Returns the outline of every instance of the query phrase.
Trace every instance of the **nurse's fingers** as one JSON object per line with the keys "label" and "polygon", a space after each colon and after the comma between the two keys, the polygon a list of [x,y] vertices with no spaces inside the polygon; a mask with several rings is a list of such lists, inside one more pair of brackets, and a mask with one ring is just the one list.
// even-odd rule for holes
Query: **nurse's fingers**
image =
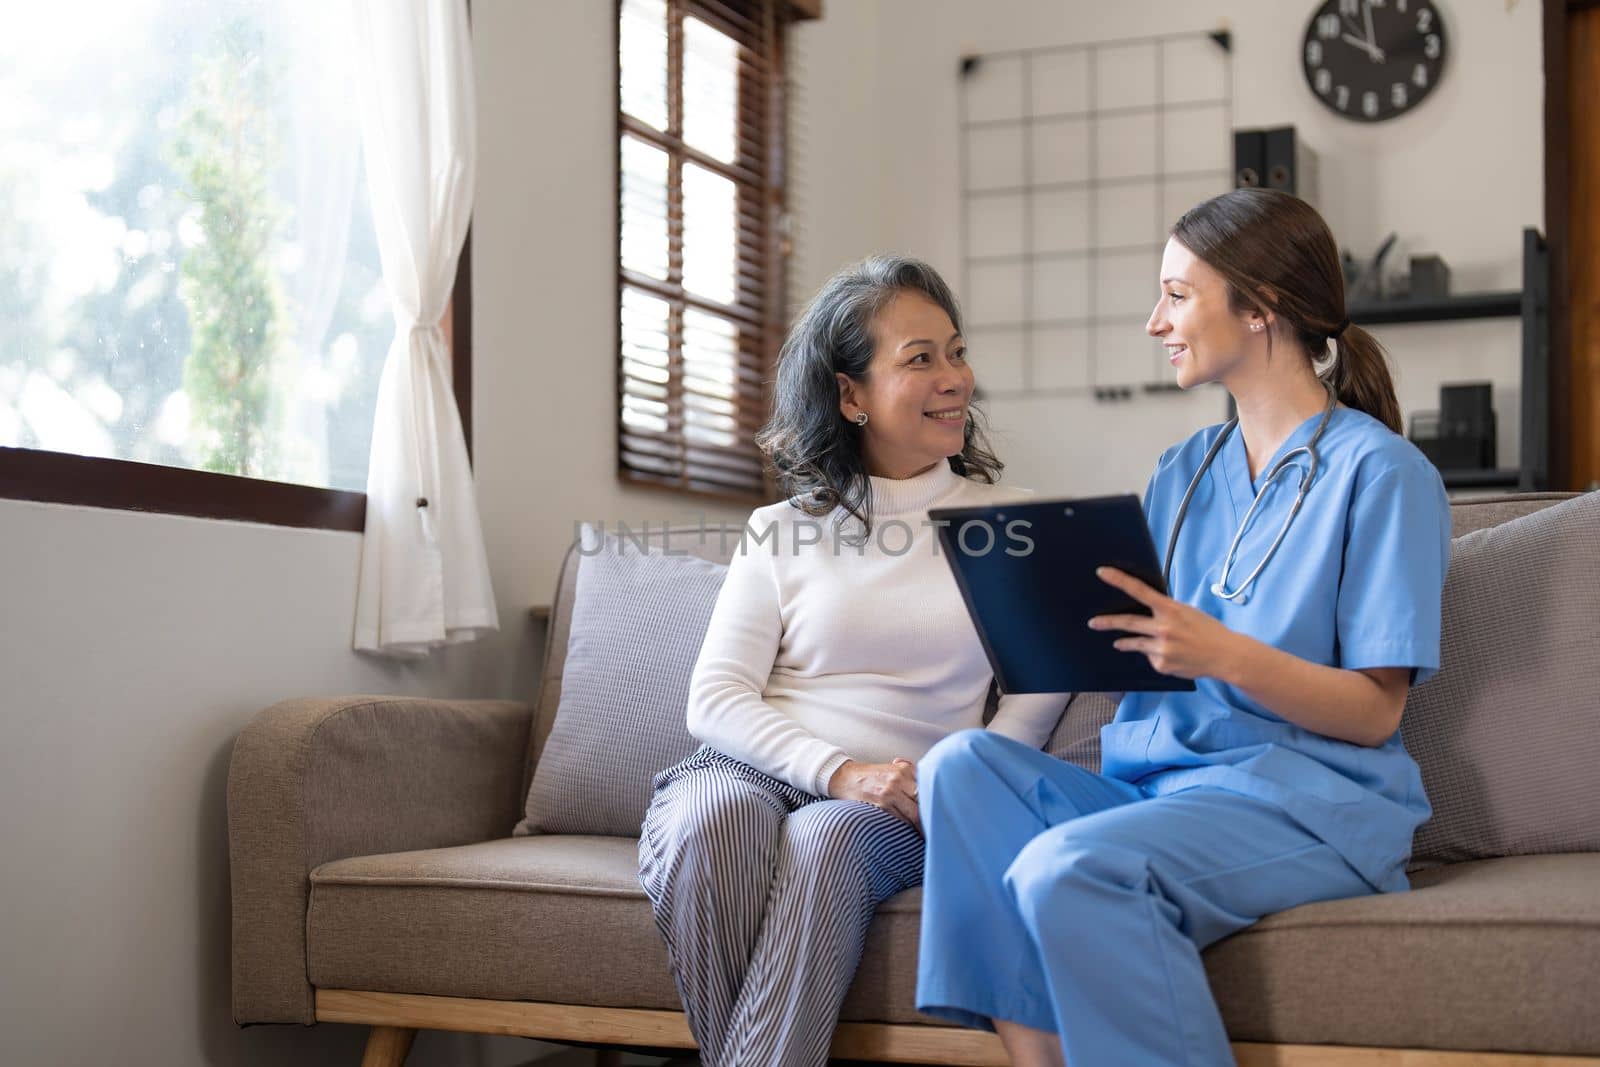
{"label": "nurse's fingers", "polygon": [[1161,648],[1158,639],[1148,638],[1122,638],[1114,642],[1114,647],[1119,651],[1144,654],[1152,668],[1159,673],[1177,677],[1193,679],[1200,676],[1197,672],[1185,666]]}
{"label": "nurse's fingers", "polygon": [[1160,625],[1153,617],[1144,615],[1106,615],[1093,617],[1088,624],[1091,629],[1102,630],[1117,630],[1148,635],[1156,634]]}
{"label": "nurse's fingers", "polygon": [[1095,573],[1101,580],[1126,593],[1141,603],[1151,607],[1169,599],[1144,582],[1122,571],[1112,567],[1098,567]]}
{"label": "nurse's fingers", "polygon": [[1150,660],[1150,665],[1159,673],[1174,673],[1169,670],[1171,665],[1153,637],[1121,637],[1109,644],[1120,653],[1138,653]]}

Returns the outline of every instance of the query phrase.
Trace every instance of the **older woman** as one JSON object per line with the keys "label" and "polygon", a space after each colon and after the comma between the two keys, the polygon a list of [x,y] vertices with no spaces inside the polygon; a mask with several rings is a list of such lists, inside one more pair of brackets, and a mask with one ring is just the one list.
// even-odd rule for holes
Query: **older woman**
{"label": "older woman", "polygon": [[[796,323],[781,352],[772,419],[758,438],[791,497],[754,511],[717,603],[691,685],[687,725],[705,747],[659,776],[640,842],[641,881],[650,896],[690,1024],[706,1065],[822,1065],[874,911],[885,898],[921,883],[923,859],[914,763],[945,735],[982,724],[991,671],[927,517],[929,507],[995,503],[1009,496],[994,484],[1002,465],[989,451],[972,409],[975,385],[954,297],[933,269],[915,260],[880,256],[845,270],[828,282]],[[1063,696],[1004,696],[988,728],[1038,748],[1059,718]]]}

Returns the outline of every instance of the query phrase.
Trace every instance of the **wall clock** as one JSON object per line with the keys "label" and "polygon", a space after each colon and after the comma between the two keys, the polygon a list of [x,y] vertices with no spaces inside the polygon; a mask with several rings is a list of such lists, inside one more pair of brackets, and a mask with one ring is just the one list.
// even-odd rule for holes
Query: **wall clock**
{"label": "wall clock", "polygon": [[1416,107],[1432,92],[1443,72],[1447,47],[1445,28],[1437,3],[1416,0],[1328,0],[1315,11],[1307,27],[1302,50],[1303,69],[1310,91],[1331,111],[1353,121],[1378,122],[1398,117]]}

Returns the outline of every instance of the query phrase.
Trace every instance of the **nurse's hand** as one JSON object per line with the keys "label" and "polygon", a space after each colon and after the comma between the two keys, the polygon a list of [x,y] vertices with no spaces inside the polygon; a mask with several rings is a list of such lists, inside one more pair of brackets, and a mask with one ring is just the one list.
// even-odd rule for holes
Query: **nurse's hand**
{"label": "nurse's hand", "polygon": [[1122,630],[1133,636],[1119,638],[1113,644],[1118,650],[1143,653],[1157,672],[1187,679],[1221,676],[1221,667],[1236,645],[1240,636],[1206,613],[1162,594],[1142,581],[1115,568],[1101,567],[1095,573],[1106,583],[1126,593],[1151,610],[1151,615],[1114,614],[1094,617],[1089,622],[1090,628],[1098,630]]}
{"label": "nurse's hand", "polygon": [[916,765],[909,760],[897,759],[889,763],[871,764],[849,759],[837,769],[828,783],[829,795],[835,799],[857,800],[868,803],[900,816],[921,831],[917,798]]}

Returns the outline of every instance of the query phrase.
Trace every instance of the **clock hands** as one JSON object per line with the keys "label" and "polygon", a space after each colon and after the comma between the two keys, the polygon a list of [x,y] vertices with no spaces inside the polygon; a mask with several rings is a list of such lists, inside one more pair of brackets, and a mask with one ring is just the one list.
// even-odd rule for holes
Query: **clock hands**
{"label": "clock hands", "polygon": [[1342,34],[1343,40],[1367,52],[1372,61],[1376,63],[1381,63],[1385,61],[1386,57],[1382,49],[1377,46],[1375,32],[1373,26],[1370,0],[1363,0],[1363,13],[1365,28],[1365,37],[1358,37],[1348,31]]}
{"label": "clock hands", "polygon": [[1374,62],[1383,62],[1385,58],[1385,53],[1373,43],[1347,32],[1342,35],[1342,39],[1358,47],[1367,52]]}
{"label": "clock hands", "polygon": [[1375,62],[1383,62],[1385,56],[1376,43],[1376,36],[1373,25],[1371,0],[1363,0],[1363,10],[1366,32],[1366,39],[1370,49],[1369,53]]}

